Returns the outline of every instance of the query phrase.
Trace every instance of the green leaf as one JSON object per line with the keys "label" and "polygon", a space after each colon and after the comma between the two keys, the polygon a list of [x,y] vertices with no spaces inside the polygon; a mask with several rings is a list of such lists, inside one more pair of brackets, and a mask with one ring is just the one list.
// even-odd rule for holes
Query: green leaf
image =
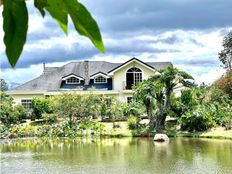
{"label": "green leaf", "polygon": [[68,18],[68,14],[66,10],[64,2],[61,0],[49,0],[46,2],[48,2],[46,7],[45,8],[50,14],[58,23],[63,31],[67,34]]}
{"label": "green leaf", "polygon": [[26,41],[28,25],[28,13],[25,1],[23,0],[4,0],[3,9],[3,29],[5,34],[4,35],[4,41],[6,48],[6,54],[11,65],[13,67],[15,66],[23,49],[23,47]]}
{"label": "green leaf", "polygon": [[47,5],[47,0],[34,0],[34,5],[40,12],[43,17],[45,16],[45,10],[44,9]]}
{"label": "green leaf", "polygon": [[102,39],[100,32],[100,31],[96,22],[88,11],[81,3],[76,0],[63,0],[63,1],[66,5],[67,12],[68,12],[73,22],[76,29],[79,33],[81,35],[88,37],[92,42],[100,51],[104,53],[105,51],[104,45]]}

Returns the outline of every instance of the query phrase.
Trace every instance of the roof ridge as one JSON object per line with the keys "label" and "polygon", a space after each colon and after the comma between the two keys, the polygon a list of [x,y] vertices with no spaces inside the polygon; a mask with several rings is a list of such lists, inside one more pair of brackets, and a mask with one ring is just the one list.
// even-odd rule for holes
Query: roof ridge
{"label": "roof ridge", "polygon": [[153,61],[149,61],[149,63],[171,63],[171,61],[157,61],[159,62]]}
{"label": "roof ridge", "polygon": [[42,77],[44,73],[41,74],[41,75],[35,78],[24,83],[19,85],[19,86],[16,87],[11,90],[17,90],[17,88],[19,88],[24,85],[27,85],[28,83],[32,83],[31,82],[36,80]]}

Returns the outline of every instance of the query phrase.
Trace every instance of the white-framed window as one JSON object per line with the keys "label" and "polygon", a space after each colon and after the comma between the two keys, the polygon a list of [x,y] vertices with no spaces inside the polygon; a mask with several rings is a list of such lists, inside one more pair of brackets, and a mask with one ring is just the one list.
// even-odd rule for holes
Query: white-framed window
{"label": "white-framed window", "polygon": [[138,83],[143,81],[142,75],[142,71],[139,68],[133,67],[129,69],[126,73],[126,89],[132,89],[132,87]]}
{"label": "white-framed window", "polygon": [[94,83],[107,83],[107,79],[106,78],[102,76],[99,76],[94,79]]}
{"label": "white-framed window", "polygon": [[134,73],[134,82],[135,84],[139,82],[142,82],[142,73],[141,72],[138,72]]}
{"label": "white-framed window", "polygon": [[30,110],[32,109],[32,99],[21,99],[21,104],[25,109]]}
{"label": "white-framed window", "polygon": [[127,97],[127,101],[128,105],[130,103],[132,103],[133,97]]}
{"label": "white-framed window", "polygon": [[71,77],[66,80],[66,84],[80,84],[80,79],[79,79],[75,77]]}

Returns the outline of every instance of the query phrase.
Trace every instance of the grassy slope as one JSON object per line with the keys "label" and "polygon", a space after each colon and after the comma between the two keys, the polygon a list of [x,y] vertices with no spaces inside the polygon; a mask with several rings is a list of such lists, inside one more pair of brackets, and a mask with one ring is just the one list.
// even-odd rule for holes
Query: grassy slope
{"label": "grassy slope", "polygon": [[[190,137],[209,138],[221,138],[232,139],[232,130],[225,130],[225,128],[223,127],[219,127],[213,128],[207,131],[202,132],[198,132],[190,133],[192,132],[181,131],[177,130],[175,126],[170,127],[172,128],[166,128],[168,129],[164,132],[167,133],[169,136],[174,137]],[[105,125],[106,133],[106,135],[119,136],[123,136],[129,137],[127,136],[132,136],[132,133],[128,128],[127,122],[116,122],[116,124],[120,125],[120,128],[113,129],[113,123],[101,123]]]}
{"label": "grassy slope", "polygon": [[[225,128],[223,127],[219,127],[213,128],[207,131],[201,132],[193,132],[182,131],[178,130],[178,129],[175,123],[171,123],[169,122],[166,127],[166,130],[163,132],[166,133],[168,136],[173,137],[190,137],[209,138],[221,138],[232,139],[232,130],[225,130]],[[132,133],[132,131],[128,129],[128,125],[127,122],[123,121],[119,122],[116,122],[115,124],[120,126],[117,128],[113,128],[113,123],[111,122],[99,122],[105,126],[105,130],[104,134],[105,136],[120,137],[129,137],[133,136]],[[24,124],[32,124],[33,126],[33,122],[29,121]],[[149,122],[146,120],[141,121],[144,123],[145,123]]]}

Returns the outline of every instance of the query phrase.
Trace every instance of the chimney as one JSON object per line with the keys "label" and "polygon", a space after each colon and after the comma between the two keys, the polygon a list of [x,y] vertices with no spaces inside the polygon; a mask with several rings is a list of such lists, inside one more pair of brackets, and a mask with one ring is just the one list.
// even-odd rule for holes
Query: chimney
{"label": "chimney", "polygon": [[84,61],[84,74],[85,78],[84,76],[85,80],[85,84],[83,85],[89,85],[89,61]]}
{"label": "chimney", "polygon": [[44,61],[43,64],[43,71],[45,71],[46,65]]}

